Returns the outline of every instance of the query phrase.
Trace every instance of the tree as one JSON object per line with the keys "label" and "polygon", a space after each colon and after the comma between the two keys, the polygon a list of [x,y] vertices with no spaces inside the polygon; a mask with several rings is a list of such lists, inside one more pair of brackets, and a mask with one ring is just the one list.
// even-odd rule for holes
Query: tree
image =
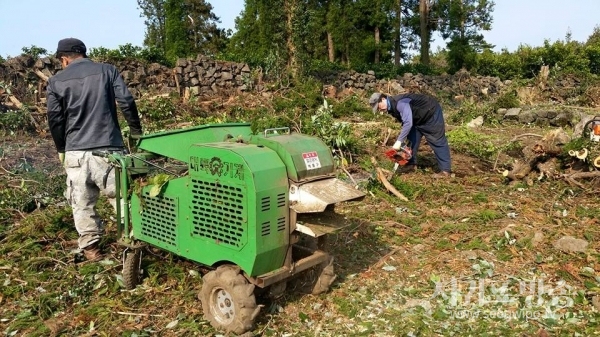
{"label": "tree", "polygon": [[217,27],[216,23],[220,22],[218,17],[212,12],[213,6],[204,0],[137,0],[141,12],[141,16],[145,17],[146,31],[144,45],[148,47],[156,47],[172,60],[178,57],[183,57],[199,53],[213,55],[224,49],[227,39],[226,31]]}
{"label": "tree", "polygon": [[449,51],[448,56],[448,60],[450,67],[450,71],[455,71],[464,67],[469,69],[475,66],[476,58],[476,53],[488,48],[494,47],[485,41],[484,37],[481,33],[482,30],[490,30],[492,22],[492,15],[494,4],[493,0],[438,0],[437,14],[440,19],[440,30],[444,39],[450,39],[448,46]]}
{"label": "tree", "polygon": [[403,0],[397,0],[395,11],[394,30],[394,62],[395,66],[400,66],[400,63],[402,55],[402,10]]}
{"label": "tree", "polygon": [[189,38],[187,28],[186,30],[185,14],[182,1],[178,0],[165,0],[164,6],[165,14],[165,28],[164,35],[165,44],[164,48],[167,59],[174,60],[180,57],[184,57],[188,55],[192,49],[193,44],[193,40]]}
{"label": "tree", "polygon": [[[408,39],[412,43],[412,47],[419,50],[419,61],[421,64],[430,65],[430,48],[433,32],[439,29],[438,20],[438,4],[439,0],[405,0],[404,12],[406,19],[404,22],[405,26],[410,32]],[[418,38],[419,43],[416,42]]]}
{"label": "tree", "polygon": [[287,32],[286,25],[285,13],[282,9],[284,5],[284,0],[274,0],[270,1],[262,0],[245,0],[244,10],[235,20],[236,31],[229,41],[228,50],[232,57],[238,61],[244,61],[254,66],[263,66],[265,71],[278,68],[283,64],[287,64],[287,56],[285,55],[286,45],[286,36]]}
{"label": "tree", "polygon": [[141,12],[140,16],[145,18],[146,29],[144,43],[145,46],[152,46],[164,51],[165,49],[165,13],[164,6],[165,0],[138,0],[137,2]]}
{"label": "tree", "polygon": [[430,41],[431,31],[429,24],[430,9],[431,5],[429,0],[420,0],[419,3],[420,34],[420,56],[421,56],[420,60],[422,64],[427,65],[430,63],[429,58]]}

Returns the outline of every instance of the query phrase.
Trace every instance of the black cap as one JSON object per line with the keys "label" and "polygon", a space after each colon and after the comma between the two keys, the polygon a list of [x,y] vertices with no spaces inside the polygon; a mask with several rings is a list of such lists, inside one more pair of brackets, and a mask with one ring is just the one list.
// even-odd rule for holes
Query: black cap
{"label": "black cap", "polygon": [[63,39],[58,42],[58,46],[56,51],[57,55],[60,52],[70,52],[82,54],[82,55],[86,55],[86,47],[84,43],[80,40],[75,38],[66,38],[64,39]]}

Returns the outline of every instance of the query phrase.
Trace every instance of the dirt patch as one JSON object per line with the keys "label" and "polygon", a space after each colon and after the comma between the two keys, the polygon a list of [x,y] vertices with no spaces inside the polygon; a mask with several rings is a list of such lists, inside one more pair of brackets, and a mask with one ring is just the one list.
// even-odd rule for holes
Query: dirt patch
{"label": "dirt patch", "polygon": [[[533,335],[542,329],[551,333],[591,335],[597,331],[598,313],[590,303],[600,288],[600,265],[597,260],[600,243],[598,197],[594,189],[578,189],[560,180],[537,181],[532,185],[509,185],[497,171],[513,157],[508,152],[488,161],[452,150],[454,178],[435,180],[431,175],[438,170],[431,150],[424,140],[419,150],[419,169],[413,173],[398,175],[391,181],[410,201],[402,202],[382,188],[373,178],[373,172],[361,165],[361,157],[348,170],[368,194],[363,201],[340,205],[339,210],[347,215],[350,225],[331,238],[328,243],[338,276],[330,292],[317,296],[288,292],[276,300],[260,299],[263,308],[254,331],[255,335],[276,336],[309,335],[328,336],[353,335],[391,336],[412,334],[425,336],[461,334]],[[107,262],[74,264],[73,247],[65,243],[76,238],[69,209],[59,203],[35,208],[29,213],[21,211],[0,236],[0,281],[4,286],[0,293],[0,329],[8,334],[23,335],[188,335],[212,335],[217,334],[203,318],[197,297],[205,269],[173,256],[151,252],[144,257],[145,277],[142,286],[126,292],[119,284],[121,248],[113,243],[116,235],[109,211],[102,202],[99,207],[109,233],[105,246],[109,255]],[[1,144],[0,177],[19,188],[22,171],[27,169],[57,176],[63,174],[51,139],[47,137],[4,137]],[[544,129],[514,127],[483,128],[476,131],[491,137],[495,144],[503,144],[524,133],[544,133]],[[588,242],[584,252],[566,253],[554,248],[554,243],[566,235]],[[390,169],[392,165],[378,149],[374,154],[383,168]],[[524,137],[519,140],[525,145],[535,142],[534,138]],[[519,313],[533,318],[521,319]]]}

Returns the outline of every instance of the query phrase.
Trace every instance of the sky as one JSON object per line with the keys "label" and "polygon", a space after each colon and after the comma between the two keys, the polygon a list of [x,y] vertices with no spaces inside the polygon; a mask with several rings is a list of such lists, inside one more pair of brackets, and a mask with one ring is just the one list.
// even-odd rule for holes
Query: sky
{"label": "sky", "polygon": [[[0,56],[6,57],[19,55],[23,47],[39,46],[51,52],[55,51],[58,40],[68,37],[75,37],[81,39],[89,49],[101,47],[113,49],[128,43],[142,47],[145,27],[135,0],[53,0],[49,3],[45,0],[0,0]],[[484,33],[487,42],[495,46],[496,51],[506,48],[510,51],[516,50],[520,45],[541,46],[545,39],[552,41],[564,40],[567,32],[571,33],[573,40],[584,42],[600,22],[600,0],[495,0],[496,4],[493,14],[492,30]],[[244,0],[209,0],[221,21],[218,25],[222,28],[235,30],[234,20],[243,10]],[[432,49],[446,46],[440,37],[433,37]]]}

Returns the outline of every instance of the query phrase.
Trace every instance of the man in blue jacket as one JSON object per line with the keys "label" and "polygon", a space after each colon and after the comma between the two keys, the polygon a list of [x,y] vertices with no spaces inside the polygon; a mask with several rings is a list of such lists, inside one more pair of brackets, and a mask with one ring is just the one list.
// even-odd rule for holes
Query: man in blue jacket
{"label": "man in blue jacket", "polygon": [[402,129],[393,147],[397,150],[409,145],[412,151],[412,156],[404,169],[408,171],[416,169],[416,164],[417,152],[422,136],[426,138],[427,142],[432,149],[437,160],[440,172],[433,175],[436,178],[442,178],[451,176],[451,161],[449,145],[445,133],[445,124],[442,109],[438,101],[429,95],[413,93],[407,93],[394,96],[388,96],[382,93],[374,93],[370,98],[369,102],[374,112],[380,111],[385,112],[393,116],[396,120],[402,124]]}
{"label": "man in blue jacket", "polygon": [[75,226],[79,234],[78,245],[88,260],[97,261],[103,257],[98,244],[103,234],[104,226],[96,211],[96,206],[100,191],[108,197],[113,207],[116,207],[115,173],[105,158],[91,155],[93,150],[108,151],[126,151],[119,124],[117,112],[117,102],[129,127],[132,138],[137,138],[143,133],[136,104],[134,99],[117,69],[112,65],[92,62],[86,55],[86,47],[82,41],[72,38],[59,40],[56,55],[62,65],[63,70],[48,79],[47,92],[47,111],[49,128],[58,153],[59,159],[65,168],[67,176],[65,195],[72,208]]}

